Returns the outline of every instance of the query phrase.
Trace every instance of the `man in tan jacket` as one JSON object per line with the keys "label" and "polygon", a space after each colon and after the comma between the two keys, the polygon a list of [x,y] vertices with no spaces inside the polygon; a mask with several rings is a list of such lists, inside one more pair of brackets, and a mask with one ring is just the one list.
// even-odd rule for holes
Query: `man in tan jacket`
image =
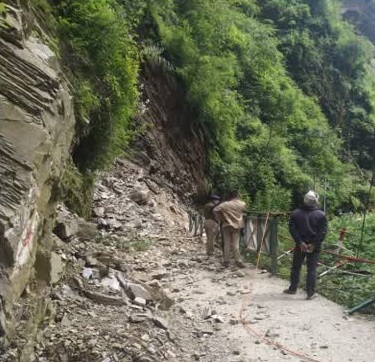
{"label": "man in tan jacket", "polygon": [[230,194],[228,201],[222,203],[215,207],[213,211],[217,220],[221,222],[223,233],[223,241],[224,245],[223,249],[224,259],[223,267],[229,267],[229,262],[231,246],[233,251],[236,266],[243,268],[245,266],[241,260],[239,248],[240,233],[242,228],[244,227],[243,214],[246,209],[246,203],[239,199],[239,194],[237,191]]}

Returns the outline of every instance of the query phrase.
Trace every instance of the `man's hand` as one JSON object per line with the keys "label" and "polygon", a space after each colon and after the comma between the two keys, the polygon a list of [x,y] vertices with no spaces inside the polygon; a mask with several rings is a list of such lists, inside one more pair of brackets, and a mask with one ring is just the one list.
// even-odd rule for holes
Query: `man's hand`
{"label": "man's hand", "polygon": [[309,244],[308,243],[306,252],[308,253],[312,253],[314,251],[315,247],[313,244]]}
{"label": "man's hand", "polygon": [[301,251],[303,252],[307,252],[308,245],[304,242],[301,242],[300,247]]}

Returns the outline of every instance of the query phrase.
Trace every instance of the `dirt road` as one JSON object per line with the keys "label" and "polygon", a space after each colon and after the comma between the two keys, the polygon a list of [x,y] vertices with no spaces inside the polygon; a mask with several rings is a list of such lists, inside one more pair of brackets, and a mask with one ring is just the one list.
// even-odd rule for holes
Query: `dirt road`
{"label": "dirt road", "polygon": [[[191,359],[207,362],[222,361],[304,361],[337,362],[341,361],[370,362],[375,361],[375,321],[363,316],[346,316],[342,307],[320,296],[312,301],[305,301],[305,294],[302,290],[296,295],[286,295],[281,292],[287,286],[287,282],[257,271],[251,267],[244,269],[221,269],[218,257],[206,260],[202,244],[191,244],[188,251],[180,253],[172,258],[186,261],[189,265],[189,269],[183,269],[183,273],[176,273],[168,287],[175,291],[174,296],[188,316],[193,320],[192,325],[184,326],[185,330],[186,345],[191,345],[195,339],[198,346]],[[192,334],[192,326],[198,331],[193,339],[186,337]]]}

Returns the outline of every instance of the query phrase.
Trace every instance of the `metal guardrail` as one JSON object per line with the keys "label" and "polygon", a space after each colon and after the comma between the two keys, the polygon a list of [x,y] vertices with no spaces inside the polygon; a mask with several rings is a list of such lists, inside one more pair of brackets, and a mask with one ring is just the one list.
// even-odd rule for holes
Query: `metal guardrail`
{"label": "metal guardrail", "polygon": [[271,273],[276,276],[277,268],[277,259],[278,237],[278,224],[277,217],[267,217],[264,215],[248,215],[244,217],[245,228],[244,226],[242,241],[246,248],[257,253],[262,253],[270,256],[271,260]]}
{"label": "metal guardrail", "polygon": [[[244,222],[245,226],[241,234],[241,241],[245,248],[252,251],[269,255],[271,259],[271,271],[274,276],[277,271],[277,253],[278,243],[277,226],[278,224],[277,217],[267,217],[264,215],[259,214],[257,215],[248,215],[244,217]],[[189,215],[189,229],[188,233],[190,237],[203,236],[203,230],[204,218],[202,214],[190,212]]]}
{"label": "metal guardrail", "polygon": [[189,229],[188,233],[190,237],[195,237],[204,235],[203,234],[203,230],[204,218],[202,214],[190,212],[189,215]]}

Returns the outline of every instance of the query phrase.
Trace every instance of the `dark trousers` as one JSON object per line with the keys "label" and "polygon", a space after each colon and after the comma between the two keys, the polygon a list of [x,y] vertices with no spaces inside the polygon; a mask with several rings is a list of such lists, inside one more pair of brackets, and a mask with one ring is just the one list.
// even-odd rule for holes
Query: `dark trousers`
{"label": "dark trousers", "polygon": [[291,274],[291,283],[289,289],[292,291],[296,291],[299,283],[300,277],[300,273],[303,262],[306,256],[307,259],[307,269],[306,290],[308,295],[311,295],[315,293],[316,277],[316,271],[320,253],[316,251],[310,253],[302,252],[299,248],[295,248],[293,255],[293,260]]}

